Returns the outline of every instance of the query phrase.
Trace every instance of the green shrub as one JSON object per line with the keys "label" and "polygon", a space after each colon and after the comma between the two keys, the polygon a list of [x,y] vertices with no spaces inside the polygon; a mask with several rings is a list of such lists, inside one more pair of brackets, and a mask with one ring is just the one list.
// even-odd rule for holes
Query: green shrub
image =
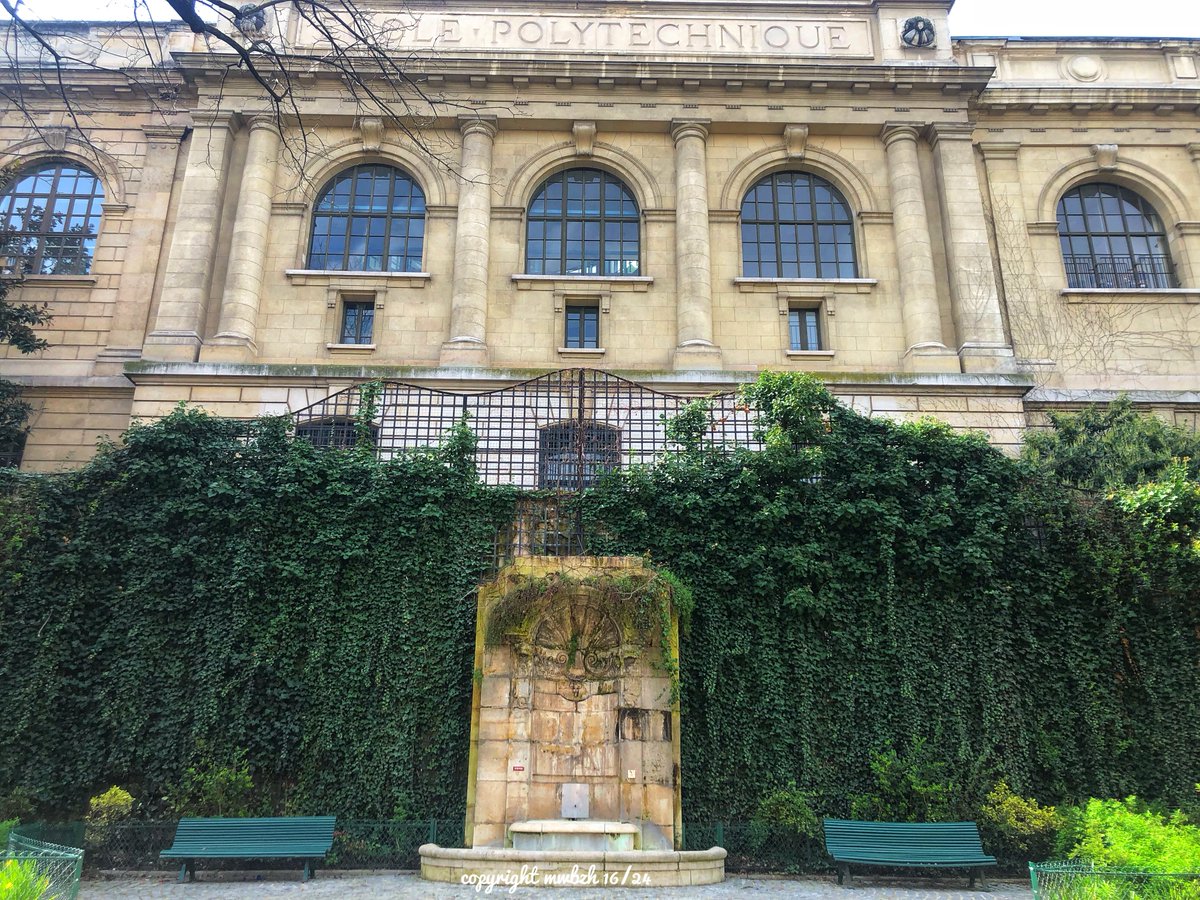
{"label": "green shrub", "polygon": [[1052,856],[1058,830],[1064,819],[1055,806],[1041,806],[1036,799],[1023,797],[1013,792],[1004,780],[996,784],[987,796],[978,816],[978,822],[987,850],[994,855],[1005,865],[1020,865],[1029,861],[1042,861]]}
{"label": "green shrub", "polygon": [[1066,848],[1066,855],[1099,867],[1170,873],[1200,873],[1200,827],[1189,825],[1181,811],[1164,814],[1147,809],[1135,796],[1122,800],[1091,799],[1084,806],[1069,810],[1059,840],[1059,850]]}
{"label": "green shrub", "polygon": [[89,810],[86,820],[89,825],[98,826],[111,825],[128,818],[132,811],[134,800],[133,796],[127,791],[115,785],[103,793],[92,797],[89,802]]}
{"label": "green shrub", "polygon": [[32,820],[34,816],[33,801],[27,791],[20,787],[15,787],[6,795],[0,797],[0,820],[15,819],[26,821]]}
{"label": "green shrub", "polygon": [[873,789],[852,798],[851,813],[854,819],[906,822],[930,822],[945,821],[952,818],[959,790],[947,774],[945,764],[933,758],[923,739],[916,739],[907,753],[899,754],[893,749],[872,755],[870,766],[874,779]]}
{"label": "green shrub", "polygon": [[0,821],[0,853],[2,853],[7,846],[8,838],[11,831],[20,821],[15,818]]}
{"label": "green shrub", "polygon": [[39,873],[33,861],[5,860],[0,866],[0,900],[41,900],[50,885],[49,877]]}
{"label": "green shrub", "polygon": [[230,759],[223,761],[214,760],[205,748],[200,748],[200,761],[185,770],[181,783],[175,790],[168,793],[167,802],[177,816],[224,817],[241,817],[257,814],[255,785],[248,766],[245,749],[235,750]]}
{"label": "green shrub", "polygon": [[759,802],[753,821],[775,826],[808,838],[819,838],[822,833],[821,822],[811,805],[814,798],[812,793],[799,790],[793,781],[787,788],[777,790],[767,795]]}

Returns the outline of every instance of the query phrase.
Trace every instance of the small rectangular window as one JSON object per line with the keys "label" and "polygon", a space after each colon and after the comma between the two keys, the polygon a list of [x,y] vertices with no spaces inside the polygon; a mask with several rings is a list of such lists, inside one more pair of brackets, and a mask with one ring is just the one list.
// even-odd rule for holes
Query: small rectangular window
{"label": "small rectangular window", "polygon": [[565,312],[565,340],[564,347],[574,349],[599,349],[599,307],[595,305],[567,305]]}
{"label": "small rectangular window", "polygon": [[818,351],[823,349],[820,332],[819,321],[819,310],[815,308],[790,309],[789,319],[790,351]]}
{"label": "small rectangular window", "polygon": [[342,325],[340,337],[340,344],[372,344],[373,335],[374,301],[345,301],[343,305]]}

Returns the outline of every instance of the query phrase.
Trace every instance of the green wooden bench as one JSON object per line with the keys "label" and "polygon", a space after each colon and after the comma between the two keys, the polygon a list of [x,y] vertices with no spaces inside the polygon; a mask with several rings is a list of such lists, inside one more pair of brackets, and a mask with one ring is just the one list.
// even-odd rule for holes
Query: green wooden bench
{"label": "green wooden bench", "polygon": [[908,823],[870,822],[825,818],[824,823],[825,847],[837,867],[839,885],[850,878],[850,864],[881,867],[964,868],[970,871],[970,887],[974,887],[977,876],[987,889],[983,868],[997,865],[996,859],[984,853],[977,825],[973,822],[933,823]]}
{"label": "green wooden bench", "polygon": [[183,860],[179,875],[179,882],[195,877],[195,859],[304,859],[303,881],[307,881],[312,875],[314,860],[322,860],[332,845],[335,816],[309,817],[241,818],[184,818],[179,822],[172,846],[161,853],[161,857]]}

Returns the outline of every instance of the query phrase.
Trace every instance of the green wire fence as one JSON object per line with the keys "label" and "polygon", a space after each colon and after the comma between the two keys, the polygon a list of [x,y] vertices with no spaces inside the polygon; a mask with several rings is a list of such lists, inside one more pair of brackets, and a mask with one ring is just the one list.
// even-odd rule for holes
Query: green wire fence
{"label": "green wire fence", "polygon": [[0,865],[0,885],[4,896],[19,900],[74,900],[78,896],[83,865],[83,850],[31,838],[20,833],[19,826],[10,833],[3,861]]}
{"label": "green wire fence", "polygon": [[1073,862],[1030,863],[1030,877],[1035,900],[1200,900],[1200,873],[1164,873],[1098,868],[1085,863]]}

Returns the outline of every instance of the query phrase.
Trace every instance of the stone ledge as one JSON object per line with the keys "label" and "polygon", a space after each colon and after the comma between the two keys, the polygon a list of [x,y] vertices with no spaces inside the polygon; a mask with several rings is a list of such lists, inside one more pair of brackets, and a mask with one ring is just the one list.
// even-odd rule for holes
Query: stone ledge
{"label": "stone ledge", "polygon": [[1070,303],[1145,304],[1183,304],[1200,303],[1200,289],[1179,288],[1167,289],[1107,289],[1067,288],[1059,293]]}
{"label": "stone ledge", "polygon": [[725,849],[717,847],[704,851],[527,851],[485,848],[471,849],[443,848],[433,844],[420,846],[421,875],[426,880],[467,885],[487,884],[522,885],[533,887],[569,886],[612,886],[675,887],[721,883],[724,879]]}
{"label": "stone ledge", "polygon": [[513,274],[511,280],[519,290],[539,289],[553,289],[569,291],[577,291],[582,288],[595,289],[645,291],[654,282],[654,278],[649,276],[617,276],[585,275],[579,276],[551,275]]}

